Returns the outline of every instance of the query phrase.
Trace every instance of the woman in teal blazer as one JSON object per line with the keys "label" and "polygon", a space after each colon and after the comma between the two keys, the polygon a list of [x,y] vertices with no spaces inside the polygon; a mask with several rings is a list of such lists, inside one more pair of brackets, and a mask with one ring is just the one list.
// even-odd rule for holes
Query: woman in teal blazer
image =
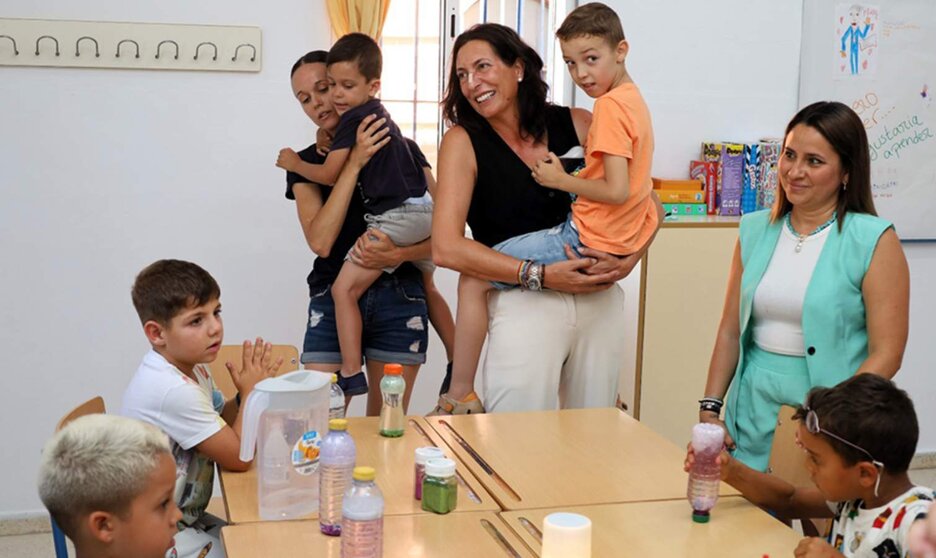
{"label": "woman in teal blazer", "polygon": [[871,190],[869,150],[866,133],[858,116],[848,107],[838,102],[819,102],[803,108],[787,126],[779,167],[779,186],[774,208],[744,216],[730,271],[725,305],[712,356],[704,396],[700,402],[700,421],[718,423],[723,404],[729,444],[737,459],[758,470],[766,470],[779,406],[801,404],[810,387],[832,386],[857,373],[875,373],[891,379],[900,367],[908,333],[909,269],[893,224],[876,217]]}

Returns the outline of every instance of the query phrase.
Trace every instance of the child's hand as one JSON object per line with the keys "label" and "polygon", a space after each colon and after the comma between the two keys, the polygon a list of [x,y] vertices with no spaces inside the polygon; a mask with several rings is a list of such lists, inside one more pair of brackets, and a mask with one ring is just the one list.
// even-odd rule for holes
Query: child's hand
{"label": "child's hand", "polygon": [[844,556],[833,548],[826,540],[816,537],[812,537],[801,540],[794,552],[795,558],[844,558]]}
{"label": "child's hand", "polygon": [[302,161],[298,154],[292,148],[284,148],[280,150],[276,163],[276,166],[291,172],[296,172],[299,165]]}
{"label": "child's hand", "polygon": [[333,138],[329,132],[323,128],[318,128],[316,135],[316,150],[320,155],[325,156],[330,150]]}
{"label": "child's hand", "polygon": [[264,343],[262,338],[258,337],[253,345],[249,340],[244,340],[242,358],[242,366],[240,370],[236,369],[232,362],[225,363],[234,384],[241,396],[242,400],[246,397],[258,382],[266,378],[274,376],[276,372],[283,363],[283,358],[279,357],[273,362],[272,343]]}
{"label": "child's hand", "polygon": [[[724,448],[715,461],[720,465],[720,477],[722,481],[726,481],[729,475],[729,469],[735,461]],[[694,462],[694,450],[690,442],[687,447],[687,454],[684,463],[684,471],[689,472]]]}
{"label": "child's hand", "polygon": [[532,176],[537,183],[543,186],[557,189],[560,182],[567,174],[564,170],[561,161],[554,153],[550,152],[547,159],[543,161],[537,161],[532,170]]}

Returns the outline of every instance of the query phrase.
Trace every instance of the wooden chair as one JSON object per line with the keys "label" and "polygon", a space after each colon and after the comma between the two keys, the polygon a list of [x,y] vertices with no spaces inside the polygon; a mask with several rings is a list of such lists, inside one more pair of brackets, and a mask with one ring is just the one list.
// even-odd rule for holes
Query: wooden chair
{"label": "wooden chair", "polygon": [[[226,367],[225,363],[229,361],[239,366],[242,358],[243,345],[223,345],[220,350],[216,359],[209,366],[212,376],[217,387],[224,396],[225,400],[234,397],[237,391]],[[283,363],[276,372],[275,376],[301,368],[298,349],[291,345],[273,345],[273,358],[283,357]]]}
{"label": "wooden chair", "polygon": [[[783,405],[779,412],[768,465],[768,472],[788,482],[796,487],[810,487],[814,486],[805,463],[806,455],[795,443],[798,422],[792,419],[795,409],[789,406]],[[803,533],[808,536],[822,536],[829,526],[829,519],[802,520]]]}
{"label": "wooden chair", "polygon": [[[104,401],[102,397],[97,396],[81,404],[65,415],[58,423],[55,430],[57,432],[74,420],[83,416],[94,414],[104,414],[106,410]],[[56,558],[68,558],[68,554],[65,536],[53,518],[50,518],[52,529],[54,549]]]}

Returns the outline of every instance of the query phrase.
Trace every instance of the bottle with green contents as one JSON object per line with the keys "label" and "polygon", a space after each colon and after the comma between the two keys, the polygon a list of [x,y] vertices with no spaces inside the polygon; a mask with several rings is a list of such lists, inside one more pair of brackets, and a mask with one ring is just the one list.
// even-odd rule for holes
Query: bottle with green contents
{"label": "bottle with green contents", "polygon": [[380,388],[383,402],[380,415],[379,432],[381,436],[390,437],[400,437],[404,434],[405,420],[403,409],[403,400],[405,389],[405,381],[402,375],[402,364],[385,364],[384,369],[384,375],[380,383]]}
{"label": "bottle with green contents", "polygon": [[422,509],[440,514],[446,514],[457,508],[457,480],[455,474],[456,464],[453,460],[445,458],[434,458],[426,461],[422,490]]}

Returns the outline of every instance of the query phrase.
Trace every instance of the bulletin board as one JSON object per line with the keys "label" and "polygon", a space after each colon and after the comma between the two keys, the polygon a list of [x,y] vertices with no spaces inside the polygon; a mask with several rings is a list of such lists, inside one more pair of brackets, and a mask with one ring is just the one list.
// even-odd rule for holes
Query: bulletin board
{"label": "bulletin board", "polygon": [[804,0],[799,96],[800,107],[819,100],[838,100],[852,107],[863,121],[868,135],[872,170],[872,190],[878,214],[894,223],[901,239],[936,240],[936,108],[933,103],[936,85],[936,3],[932,0],[881,0],[878,4],[817,0]]}

